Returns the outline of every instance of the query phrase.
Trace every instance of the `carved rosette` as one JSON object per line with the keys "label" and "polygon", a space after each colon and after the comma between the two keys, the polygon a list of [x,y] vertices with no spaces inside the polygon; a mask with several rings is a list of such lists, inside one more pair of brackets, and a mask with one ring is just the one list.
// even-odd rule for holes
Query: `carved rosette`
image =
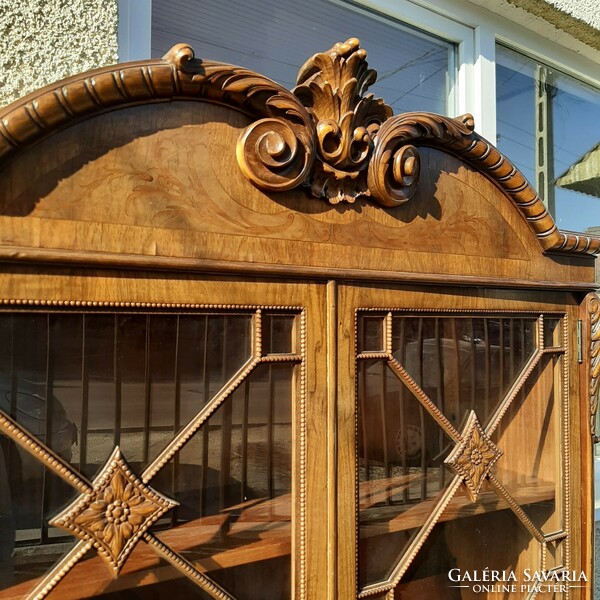
{"label": "carved rosette", "polygon": [[105,465],[93,481],[93,492],[83,494],[50,521],[51,525],[63,528],[83,540],[92,542],[101,557],[105,560],[114,576],[118,575],[120,570],[142,535],[165,513],[178,504],[147,486],[133,474],[120,452],[117,445]]}
{"label": "carved rosette", "polygon": [[370,192],[367,183],[367,170],[376,135],[382,123],[392,115],[392,109],[380,99],[366,93],[367,88],[376,81],[376,72],[368,67],[366,51],[360,47],[358,39],[352,38],[343,43],[337,43],[330,50],[315,55],[305,63],[298,74],[297,85],[293,92],[307,109],[315,123],[317,156],[309,181],[313,196],[327,198],[332,204],[342,201],[353,202],[358,195],[370,196]]}
{"label": "carved rosette", "polygon": [[480,424],[474,411],[471,411],[461,436],[461,440],[456,446],[444,462],[451,467],[453,471],[462,477],[468,493],[472,501],[476,501],[482,486],[496,461],[501,457],[503,453],[486,434]]}
{"label": "carved rosette", "polygon": [[591,433],[595,442],[600,441],[597,431],[596,424],[596,416],[598,408],[600,385],[600,299],[594,292],[588,296],[588,311],[590,319],[590,386],[589,390],[590,394],[590,419]]}

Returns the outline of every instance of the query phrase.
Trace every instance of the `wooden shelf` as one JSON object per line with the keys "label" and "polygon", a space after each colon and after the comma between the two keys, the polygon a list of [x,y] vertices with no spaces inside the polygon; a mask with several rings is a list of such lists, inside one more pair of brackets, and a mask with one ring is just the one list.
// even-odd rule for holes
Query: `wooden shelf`
{"label": "wooden shelf", "polygon": [[[291,551],[290,495],[271,500],[255,500],[232,508],[226,513],[204,517],[179,526],[174,529],[157,532],[158,538],[193,563],[196,569],[203,573],[262,561],[289,555]],[[118,578],[113,580],[99,556],[82,561],[61,582],[58,590],[61,600],[90,597],[101,592],[115,591],[153,584],[181,577],[179,572],[161,562],[156,553],[144,543],[140,543],[130,557]],[[439,493],[417,504],[388,506],[370,506],[360,515],[368,520],[361,521],[361,537],[371,537],[420,527],[430,515],[438,501]],[[450,502],[438,522],[443,522],[505,509],[509,506],[494,491],[483,491],[477,503],[473,503],[459,491]],[[413,475],[391,480],[379,480],[361,485],[360,497],[383,500],[384,493],[396,495],[416,479]],[[513,494],[520,506],[554,500],[555,485],[548,482],[518,485]],[[31,581],[0,591],[0,600],[19,600],[31,590]]]}

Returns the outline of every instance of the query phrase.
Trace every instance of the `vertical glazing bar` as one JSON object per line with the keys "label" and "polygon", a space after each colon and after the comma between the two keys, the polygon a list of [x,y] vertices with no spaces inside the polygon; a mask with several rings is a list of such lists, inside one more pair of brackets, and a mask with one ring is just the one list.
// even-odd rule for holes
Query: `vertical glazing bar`
{"label": "vertical glazing bar", "polygon": [[470,361],[471,365],[470,372],[470,408],[475,411],[476,405],[476,372],[477,350],[477,343],[475,339],[475,329],[473,319],[472,317],[469,322],[470,326],[470,350],[471,354]]}
{"label": "vertical glazing bar", "polygon": [[491,379],[491,351],[489,333],[489,320],[486,318],[483,319],[484,335],[484,379],[485,383],[484,402],[484,413],[486,421],[490,414]]}
{"label": "vertical glazing bar", "polygon": [[[204,516],[206,511],[207,501],[208,469],[209,441],[209,430],[210,424],[208,420],[201,428],[202,440],[202,471],[200,495],[200,516]],[[204,383],[203,402],[204,407],[210,400],[210,376],[208,369],[209,327],[209,315],[205,315],[205,325],[203,351],[203,378]]]}
{"label": "vertical glazing bar", "polygon": [[[53,444],[52,435],[53,392],[51,352],[51,333],[50,314],[46,314],[46,367],[44,393],[45,407],[45,434],[44,441],[51,449]],[[51,483],[47,475],[47,468],[43,467],[42,478],[42,502],[41,523],[40,527],[41,531],[41,544],[48,542],[48,527],[46,518],[48,509]]]}
{"label": "vertical glazing bar", "polygon": [[504,376],[505,354],[504,329],[504,321],[501,317],[499,320],[499,371],[498,375],[499,379],[498,386],[499,387],[496,402],[499,403],[502,401],[504,394]]}
{"label": "vertical glazing bar", "polygon": [[515,334],[514,330],[517,322],[515,319],[509,319],[509,335],[510,357],[510,372],[509,379],[511,383],[514,381],[515,375],[515,362],[516,364],[515,355]]}
{"label": "vertical glazing bar", "polygon": [[[180,358],[181,347],[180,330],[180,315],[176,315],[175,351],[174,378],[175,388],[173,430],[174,437],[179,432],[181,417],[181,381]],[[179,452],[177,452],[173,458],[173,463],[171,489],[171,498],[176,498],[179,482]],[[173,528],[177,524],[178,518],[178,508],[176,505],[171,512],[171,520]]]}
{"label": "vertical glazing bar", "polygon": [[[269,498],[274,498],[274,411],[274,394],[275,388],[273,374],[273,364],[268,364],[268,412],[267,417],[268,421],[267,426],[267,462],[268,484],[268,494]],[[272,511],[272,502],[270,505]]]}
{"label": "vertical glazing bar", "polygon": [[[423,406],[419,405],[419,412],[421,439],[420,441],[421,455],[421,459],[420,463],[421,473],[420,499],[423,500],[427,498],[427,485],[426,446],[426,434],[425,430],[426,424]],[[419,360],[418,375],[419,379],[418,382],[422,388],[424,385],[424,341],[423,337],[424,322],[424,318],[419,318],[418,331],[418,354]]]}
{"label": "vertical glazing bar", "polygon": [[[15,360],[16,346],[15,342],[16,338],[15,333],[15,316],[13,312],[11,316],[11,381],[10,404],[10,416],[17,421],[17,404],[18,380],[17,369],[15,365]],[[12,449],[12,443],[7,447]]]}
{"label": "vertical glazing bar", "polygon": [[144,367],[144,418],[143,441],[143,460],[144,468],[149,462],[150,423],[151,417],[151,383],[150,360],[150,351],[151,319],[150,315],[146,315],[145,324],[145,344]]}
{"label": "vertical glazing bar", "polygon": [[249,412],[250,390],[249,377],[244,382],[244,402],[243,411],[242,434],[242,438],[241,449],[242,453],[241,460],[241,497],[240,502],[246,502],[248,491],[248,442]]}
{"label": "vertical glazing bar", "polygon": [[[438,407],[444,414],[445,408],[444,383],[443,341],[443,335],[440,336],[441,318],[435,318],[434,326],[435,350],[437,362],[436,394]],[[438,428],[438,450],[441,454],[447,442],[444,433],[441,428]],[[440,467],[440,490],[445,484],[446,471],[442,463]]]}
{"label": "vertical glazing bar", "polygon": [[[275,401],[274,396],[275,386],[273,374],[274,365],[268,365],[268,370],[269,374],[268,379],[269,398],[268,403],[268,439],[267,443],[268,453],[268,490],[269,498],[274,498],[274,419]],[[274,319],[271,315],[270,321],[269,334],[269,352],[274,348]],[[271,518],[272,516],[272,508],[273,504],[271,502]]]}
{"label": "vertical glazing bar", "polygon": [[462,376],[461,361],[460,340],[458,339],[457,324],[457,319],[454,318],[450,320],[451,324],[451,336],[454,343],[454,368],[455,372],[451,374],[451,378],[454,383],[454,390],[452,390],[453,407],[449,413],[455,417],[449,419],[456,423],[460,423],[462,415],[461,414],[461,388]]}
{"label": "vertical glazing bar", "polygon": [[119,318],[118,314],[114,314],[114,321],[113,344],[113,371],[115,386],[115,414],[114,437],[114,445],[120,445],[121,423],[121,399],[122,394],[121,387],[121,375],[119,355]]}
{"label": "vertical glazing bar", "polygon": [[[15,341],[17,337],[15,334],[15,316],[13,312],[11,315],[11,362],[10,403],[10,416],[15,420],[17,420],[17,404],[18,382],[18,370],[16,366],[16,361],[15,357],[16,351],[16,345]],[[11,453],[18,451],[13,444],[6,444],[7,453],[5,459],[6,457],[7,464],[11,464]]]}
{"label": "vertical glazing bar", "polygon": [[82,314],[82,351],[81,374],[82,396],[82,407],[79,444],[80,454],[80,463],[79,468],[82,473],[86,475],[87,463],[87,442],[89,395],[89,374],[87,356],[87,319],[86,314]]}
{"label": "vertical glazing bar", "polygon": [[[379,396],[380,404],[381,424],[382,446],[384,467],[387,479],[389,480],[390,476],[390,469],[388,451],[388,440],[387,431],[386,408],[387,382],[386,374],[387,370],[386,362],[379,361],[380,373],[380,385]],[[386,495],[386,503],[389,504],[389,495]],[[389,491],[389,483],[386,487]]]}
{"label": "vertical glazing bar", "polygon": [[[221,511],[229,504],[226,494],[230,477],[231,463],[232,407],[232,399],[230,396],[222,406],[223,414],[221,424],[221,454],[220,477],[220,489],[219,494]],[[227,373],[226,365],[227,361],[227,354],[228,322],[228,318],[224,316],[223,348],[222,353],[222,359],[221,386],[225,382]]]}

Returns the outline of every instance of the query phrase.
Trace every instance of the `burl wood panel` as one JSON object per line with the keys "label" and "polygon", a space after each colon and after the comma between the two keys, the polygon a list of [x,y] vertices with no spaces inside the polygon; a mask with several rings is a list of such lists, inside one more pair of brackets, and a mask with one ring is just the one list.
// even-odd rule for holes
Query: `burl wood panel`
{"label": "burl wood panel", "polygon": [[248,262],[291,267],[310,267],[462,275],[475,277],[592,282],[591,257],[543,256],[538,240],[509,199],[481,174],[440,150],[421,148],[422,176],[416,195],[407,203],[394,208],[384,208],[359,199],[353,204],[331,205],[310,197],[302,189],[268,195],[255,188],[242,174],[235,159],[235,143],[247,120],[243,115],[225,107],[197,102],[180,102],[139,106],[103,114],[57,134],[24,152],[5,167],[0,182],[0,244],[6,247],[130,254],[155,258],[158,266],[159,257]]}

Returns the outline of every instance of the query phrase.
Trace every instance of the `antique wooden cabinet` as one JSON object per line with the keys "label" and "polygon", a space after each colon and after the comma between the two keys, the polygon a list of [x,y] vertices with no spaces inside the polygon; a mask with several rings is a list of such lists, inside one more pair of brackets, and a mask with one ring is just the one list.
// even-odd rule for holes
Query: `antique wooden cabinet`
{"label": "antique wooden cabinet", "polygon": [[0,598],[125,598],[318,599],[591,598],[592,523],[591,454],[597,382],[598,307],[593,266],[600,239],[559,232],[538,196],[510,162],[476,133],[470,115],[454,119],[420,112],[395,116],[384,102],[365,93],[375,77],[357,40],[352,39],[308,60],[292,93],[255,72],[194,58],[191,48],[177,45],[161,60],[123,64],[86,73],[45,88],[2,110],[0,129]]}

